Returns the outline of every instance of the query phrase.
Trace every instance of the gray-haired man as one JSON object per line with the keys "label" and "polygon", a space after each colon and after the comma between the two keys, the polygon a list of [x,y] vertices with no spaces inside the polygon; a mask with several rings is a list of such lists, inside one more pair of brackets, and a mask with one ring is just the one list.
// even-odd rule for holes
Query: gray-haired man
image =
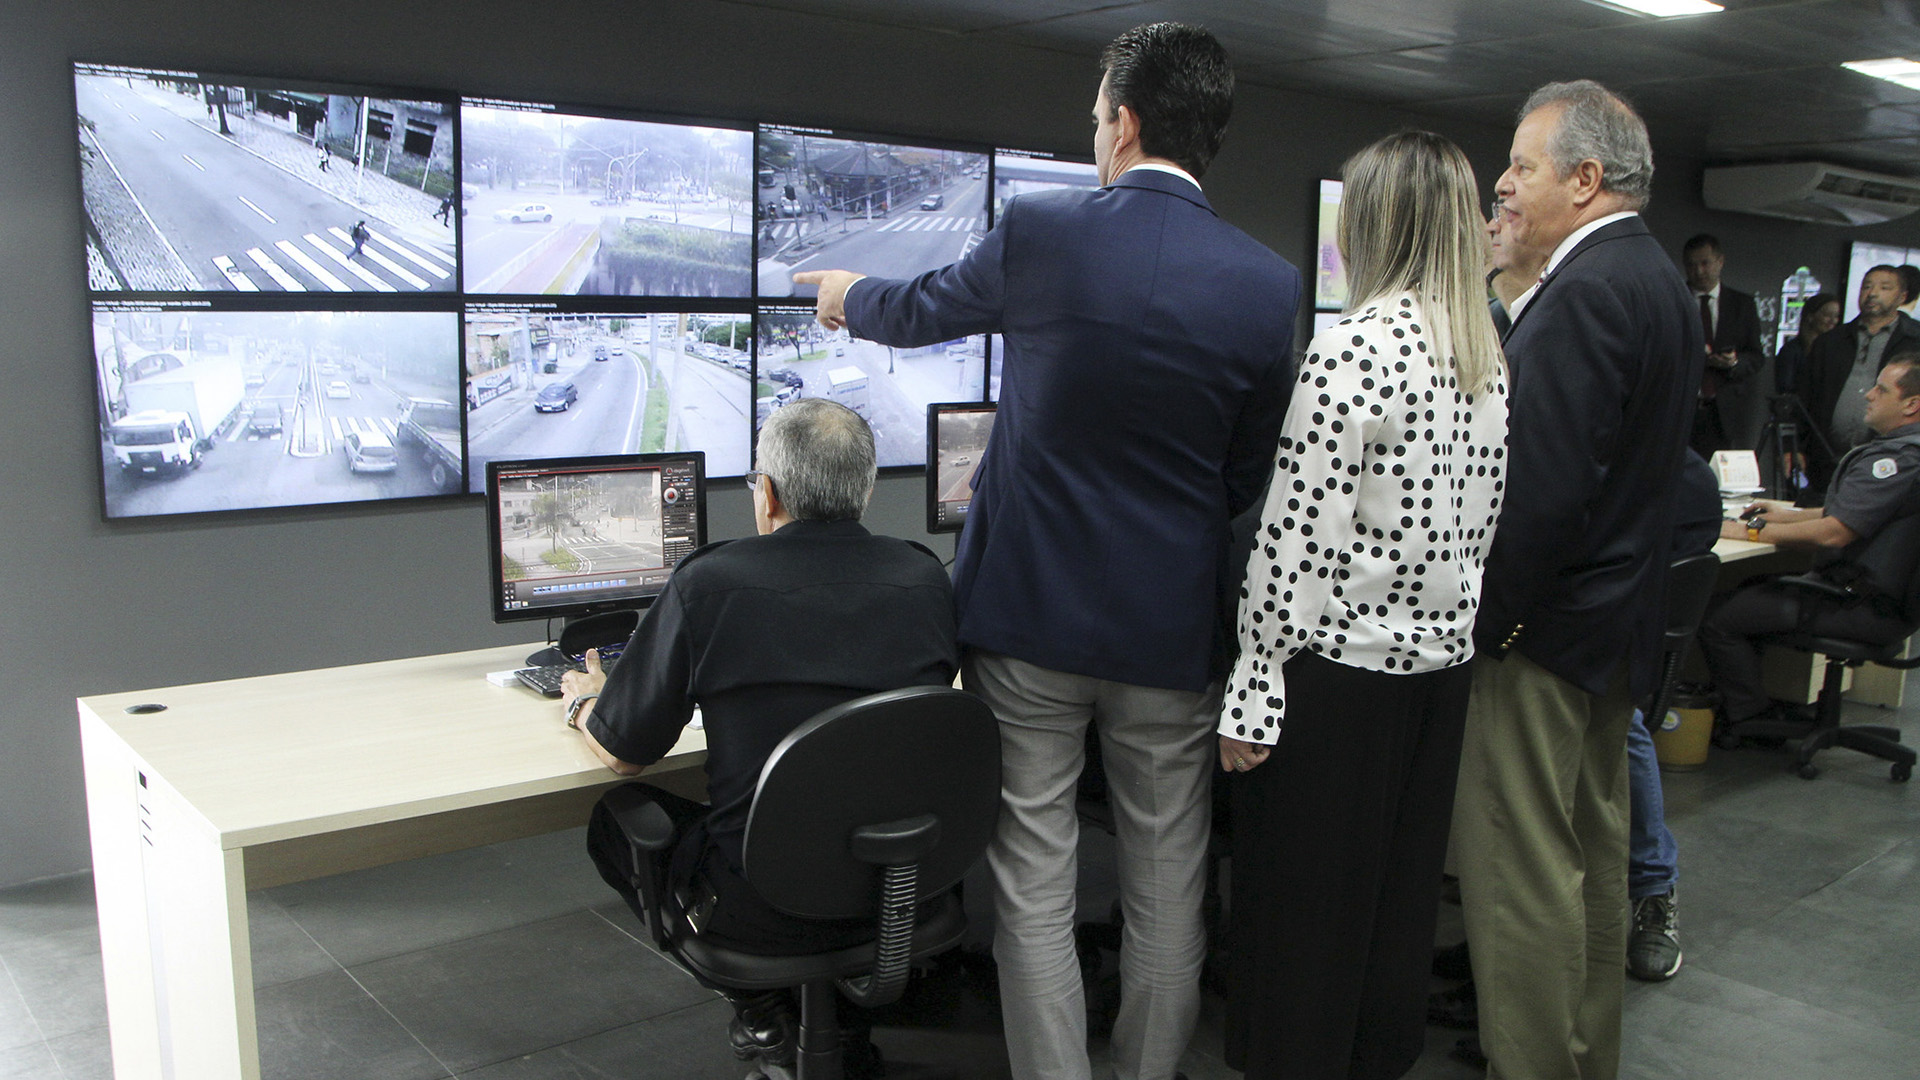
{"label": "gray-haired man", "polygon": [[[708,545],[684,558],[610,673],[589,652],[588,671],[565,676],[563,710],[596,755],[614,772],[631,776],[670,750],[698,704],[703,712],[710,808],[656,790],[655,799],[675,818],[683,848],[674,869],[692,868],[673,888],[714,901],[701,934],[740,951],[774,954],[843,947],[871,939],[871,922],[801,921],[769,907],[741,874],[742,844],[752,794],[767,756],[788,732],[825,708],[869,693],[915,685],[948,685],[957,669],[951,585],[938,557],[916,543],[872,535],[859,523],[876,477],[873,435],[865,420],[842,405],[808,398],[773,412],[759,436],[759,471],[749,475],[759,536]],[[791,1010],[778,993],[739,997],[732,1035],[737,1052],[791,1065]],[[606,880],[640,910],[626,878],[627,851],[596,813],[588,845]],[[866,1060],[863,1041],[848,1048],[850,1075]]]}
{"label": "gray-haired man", "polygon": [[1670,490],[1680,475],[1705,358],[1701,322],[1680,275],[1637,215],[1647,200],[1654,165],[1644,126],[1630,106],[1593,82],[1542,86],[1525,105],[1496,194],[1503,200],[1508,243],[1545,257],[1545,273],[1514,305],[1506,345],[1511,385],[1507,497],[1487,561],[1475,634],[1477,656],[1452,833],[1478,996],[1480,1036],[1494,1076],[1535,1080],[1607,1080],[1617,1074],[1627,931],[1627,734],[1634,702],[1650,689],[1663,626],[1662,599],[1676,502],[1647,495]]}

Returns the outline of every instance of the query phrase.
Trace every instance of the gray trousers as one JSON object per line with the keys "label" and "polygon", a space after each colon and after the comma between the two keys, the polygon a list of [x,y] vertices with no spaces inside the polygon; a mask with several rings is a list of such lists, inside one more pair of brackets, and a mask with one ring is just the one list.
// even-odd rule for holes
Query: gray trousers
{"label": "gray trousers", "polygon": [[987,857],[995,881],[997,928],[995,944],[1006,1038],[1014,1080],[1089,1080],[1086,1007],[1074,937],[1079,827],[1074,805],[1088,723],[1098,730],[1117,832],[1123,932],[1120,962],[1122,998],[1111,1041],[1116,1080],[1170,1080],[1196,1026],[1205,943],[1201,907],[1210,816],[1209,787],[1219,686],[1198,693],[1150,688],[1061,673],[998,654],[972,651],[963,660],[964,686],[991,705],[1001,724],[1003,811]]}

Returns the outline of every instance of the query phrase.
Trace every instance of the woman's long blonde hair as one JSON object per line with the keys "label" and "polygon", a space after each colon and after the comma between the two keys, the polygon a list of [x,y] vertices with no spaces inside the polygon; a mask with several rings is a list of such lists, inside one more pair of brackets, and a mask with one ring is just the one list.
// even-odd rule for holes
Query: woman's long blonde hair
{"label": "woman's long blonde hair", "polygon": [[1403,291],[1414,291],[1422,304],[1429,339],[1443,357],[1450,356],[1460,389],[1471,394],[1490,388],[1505,359],[1488,309],[1483,275],[1489,253],[1486,228],[1477,208],[1477,186],[1471,166],[1459,148],[1444,137],[1423,130],[1391,134],[1355,154],[1343,167],[1344,187],[1338,224],[1338,243],[1346,265],[1353,310]]}

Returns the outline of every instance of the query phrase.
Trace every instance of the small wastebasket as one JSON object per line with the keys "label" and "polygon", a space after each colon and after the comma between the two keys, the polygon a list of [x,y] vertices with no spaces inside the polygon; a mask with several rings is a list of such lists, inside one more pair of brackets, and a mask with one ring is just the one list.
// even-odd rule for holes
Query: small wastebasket
{"label": "small wastebasket", "polygon": [[1714,699],[1710,691],[1696,685],[1684,684],[1675,688],[1667,714],[1652,725],[1650,731],[1659,763],[1663,768],[1674,771],[1686,771],[1701,768],[1707,759],[1714,721]]}

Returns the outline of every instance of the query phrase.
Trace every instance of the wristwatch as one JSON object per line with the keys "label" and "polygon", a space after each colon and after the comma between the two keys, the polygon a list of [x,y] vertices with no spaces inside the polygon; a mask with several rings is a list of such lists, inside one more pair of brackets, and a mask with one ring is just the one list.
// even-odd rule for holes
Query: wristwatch
{"label": "wristwatch", "polygon": [[584,706],[597,699],[600,694],[584,694],[574,699],[568,707],[565,716],[567,725],[576,730],[580,729],[579,719]]}

